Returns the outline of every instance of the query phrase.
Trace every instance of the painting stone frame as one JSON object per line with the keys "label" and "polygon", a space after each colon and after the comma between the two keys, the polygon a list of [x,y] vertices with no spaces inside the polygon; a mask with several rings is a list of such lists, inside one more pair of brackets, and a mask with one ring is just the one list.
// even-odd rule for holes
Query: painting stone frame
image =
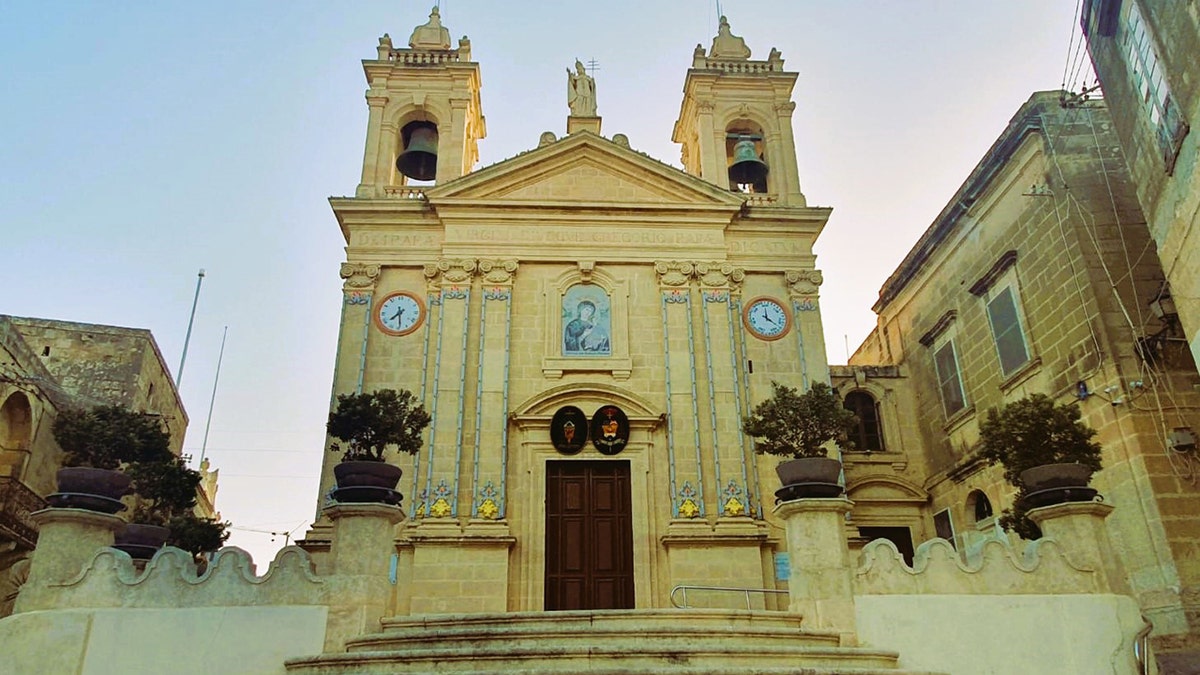
{"label": "painting stone frame", "polygon": [[[577,268],[565,272],[555,279],[547,282],[543,288],[545,325],[544,330],[545,338],[542,365],[543,375],[549,378],[561,378],[565,372],[578,372],[607,373],[620,380],[630,378],[633,362],[629,354],[628,301],[629,297],[628,280],[618,280],[589,264],[580,263]],[[606,296],[609,304],[608,329],[608,354],[569,353],[564,348],[564,332],[568,322],[564,321],[564,304],[572,287],[592,287]]]}

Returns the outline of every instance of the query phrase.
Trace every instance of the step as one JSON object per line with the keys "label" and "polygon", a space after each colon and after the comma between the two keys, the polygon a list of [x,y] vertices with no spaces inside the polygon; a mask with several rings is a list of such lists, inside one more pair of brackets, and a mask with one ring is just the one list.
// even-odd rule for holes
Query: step
{"label": "step", "polygon": [[834,675],[928,675],[898,669],[896,652],[859,647],[841,647],[837,633],[802,629],[800,616],[792,613],[738,610],[610,610],[595,611],[405,616],[383,619],[381,632],[354,639],[347,644],[347,652],[290,660],[287,672],[307,675],[452,673],[458,675],[501,673],[551,675],[600,675],[633,674],[694,675],[718,673],[725,675]]}

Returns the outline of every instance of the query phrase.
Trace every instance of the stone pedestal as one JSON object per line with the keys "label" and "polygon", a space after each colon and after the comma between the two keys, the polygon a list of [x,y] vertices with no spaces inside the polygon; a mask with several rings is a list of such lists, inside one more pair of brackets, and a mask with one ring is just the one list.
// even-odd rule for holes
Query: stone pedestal
{"label": "stone pedestal", "polygon": [[598,116],[568,116],[567,123],[567,131],[568,135],[585,130],[600,135],[602,118]]}
{"label": "stone pedestal", "polygon": [[325,582],[332,586],[325,646],[325,651],[342,651],[346,640],[380,629],[380,619],[388,614],[393,590],[389,575],[395,548],[395,526],[405,518],[401,508],[383,504],[339,504],[324,509],[323,513],[334,525],[329,557],[331,570]]}
{"label": "stone pedestal", "polygon": [[1118,558],[1112,548],[1104,520],[1115,510],[1113,506],[1099,502],[1070,502],[1031,510],[1026,515],[1038,525],[1045,537],[1052,538],[1060,544],[1071,562],[1080,567],[1097,571],[1097,592],[1130,595],[1131,591],[1123,569]]}
{"label": "stone pedestal", "polygon": [[33,513],[30,517],[39,527],[38,542],[31,559],[29,577],[21,589],[14,607],[14,613],[56,607],[50,585],[63,583],[75,577],[98,550],[113,545],[115,532],[125,524],[124,520],[114,515],[74,508],[49,508]]}
{"label": "stone pedestal", "polygon": [[486,613],[508,611],[509,557],[516,542],[506,521],[470,520],[464,528],[455,520],[426,518],[408,533],[413,546],[412,589],[409,608],[411,614]]}
{"label": "stone pedestal", "polygon": [[790,567],[789,580],[790,611],[802,614],[805,628],[836,631],[841,635],[843,647],[857,645],[855,609],[853,593],[853,573],[844,526],[846,515],[854,505],[849,499],[841,498],[802,499],[784,502],[775,507],[774,512],[785,525]]}

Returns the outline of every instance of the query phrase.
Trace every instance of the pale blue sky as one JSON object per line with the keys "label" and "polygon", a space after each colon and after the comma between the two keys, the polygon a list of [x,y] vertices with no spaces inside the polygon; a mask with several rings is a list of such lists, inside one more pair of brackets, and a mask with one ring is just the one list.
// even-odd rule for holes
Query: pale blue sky
{"label": "pale blue sky", "polygon": [[[366,120],[361,58],[373,58],[378,36],[387,31],[398,45],[427,17],[431,2],[8,2],[0,10],[0,313],[150,328],[173,371],[178,366],[198,268],[207,270],[181,390],[192,421],[186,447],[198,456],[223,326],[229,333],[207,454],[222,473],[218,507],[238,528],[232,541],[262,557],[283,543],[249,530],[289,531],[313,517],[337,331],[343,242],[325,198],[353,193],[359,178]],[[831,363],[845,363],[845,335],[853,350],[874,324],[871,306],[884,280],[1032,92],[1060,87],[1077,31],[1071,0],[762,0],[724,0],[724,12],[758,58],[779,47],[789,70],[799,71],[794,122],[802,186],[810,204],[835,208],[816,250],[825,276],[822,306]],[[598,60],[598,106],[605,134],[626,133],[634,148],[678,166],[679,148],[669,140],[692,50],[717,32],[712,0],[661,0],[551,3],[445,0],[440,10],[452,36],[469,35],[483,78],[482,100],[489,136],[481,143],[482,167],[536,146],[541,131],[565,132],[565,73],[575,58]]]}

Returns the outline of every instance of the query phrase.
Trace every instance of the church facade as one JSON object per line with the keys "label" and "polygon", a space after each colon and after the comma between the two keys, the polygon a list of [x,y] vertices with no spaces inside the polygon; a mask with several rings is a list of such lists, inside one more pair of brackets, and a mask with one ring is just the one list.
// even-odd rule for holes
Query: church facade
{"label": "church facade", "polygon": [[[670,607],[670,589],[682,584],[774,588],[781,530],[771,520],[776,462],[755,455],[739,416],[769,394],[772,380],[801,389],[828,379],[817,293],[822,280],[811,249],[831,210],[808,206],[799,186],[791,125],[793,74],[776,51],[758,61],[724,23],[710,50],[696,49],[674,135],[683,148],[684,172],[635,151],[624,135],[602,136],[591,77],[581,67],[572,75],[567,136],[544,133],[538,148],[478,171],[474,165],[485,126],[479,98],[480,73],[465,40],[451,50],[434,29],[436,12],[403,50],[382,38],[377,59],[365,62],[370,116],[362,178],[354,196],[330,200],[347,242],[342,323],[334,386],[336,394],[389,388],[413,390],[433,416],[425,449],[401,460],[408,521],[402,529],[398,609],[408,612]],[[414,157],[435,162],[432,185],[417,186]],[[337,455],[326,452],[321,493],[329,491]],[[457,591],[429,590],[431,580],[458,584]],[[320,552],[320,523],[305,541]],[[743,597],[707,597],[717,606]],[[760,592],[750,605],[774,604]],[[736,159],[757,171],[741,176]]]}

